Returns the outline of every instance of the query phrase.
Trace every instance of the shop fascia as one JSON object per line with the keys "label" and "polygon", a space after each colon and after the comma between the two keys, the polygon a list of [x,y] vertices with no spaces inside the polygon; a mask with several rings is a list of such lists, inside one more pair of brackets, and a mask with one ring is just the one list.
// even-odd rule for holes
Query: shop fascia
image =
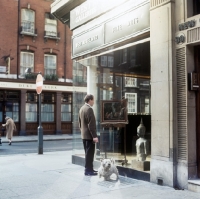
{"label": "shop fascia", "polygon": [[[149,10],[150,6],[149,1],[139,0],[141,1],[134,1],[135,5],[132,5],[132,1],[128,1],[121,6],[112,10],[108,12],[96,19],[84,25],[84,28],[80,27],[73,31],[72,44],[72,58],[75,58],[86,55],[92,52],[100,50],[117,43],[119,43],[150,31],[150,14]],[[76,10],[77,8],[71,12],[71,20],[77,11],[77,15],[83,13],[87,11],[86,6],[81,9],[79,7],[79,11]],[[76,20],[74,16],[75,20],[70,23],[75,24]],[[91,7],[90,5],[90,9],[94,9]]]}

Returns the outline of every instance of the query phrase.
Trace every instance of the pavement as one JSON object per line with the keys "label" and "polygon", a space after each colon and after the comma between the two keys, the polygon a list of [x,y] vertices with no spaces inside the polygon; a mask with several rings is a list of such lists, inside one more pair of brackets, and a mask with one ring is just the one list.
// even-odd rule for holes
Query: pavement
{"label": "pavement", "polygon": [[97,176],[84,176],[84,168],[81,166],[72,164],[71,161],[73,151],[58,151],[56,152],[47,152],[42,155],[35,154],[35,153],[12,155],[0,155],[0,199],[130,199],[134,198],[143,199],[200,199],[200,193],[197,193],[186,190],[176,190],[173,188],[165,186],[161,186],[151,183],[133,179],[121,175],[117,181],[114,173],[111,177],[111,180],[107,181]]}
{"label": "pavement", "polygon": [[[58,134],[54,135],[43,135],[43,140],[46,141],[61,140],[69,140],[73,138],[72,134]],[[36,135],[30,135],[26,136],[13,136],[12,141],[13,142],[31,142],[38,141],[38,136]],[[1,138],[2,143],[8,143],[7,137],[3,136]]]}

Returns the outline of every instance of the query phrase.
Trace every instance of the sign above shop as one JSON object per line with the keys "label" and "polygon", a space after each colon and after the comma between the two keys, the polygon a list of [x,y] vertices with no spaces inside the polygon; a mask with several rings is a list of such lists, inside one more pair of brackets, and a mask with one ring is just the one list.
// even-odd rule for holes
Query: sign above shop
{"label": "sign above shop", "polygon": [[184,23],[179,24],[179,31],[185,30],[189,28],[191,28],[195,26],[195,20],[192,20],[188,21]]}
{"label": "sign above shop", "polygon": [[105,46],[108,46],[113,44],[114,43],[118,43],[125,40],[136,36],[137,35],[141,34],[146,31],[149,31],[150,23],[150,16],[149,9],[150,7],[149,2],[142,6],[131,10],[123,15],[116,18],[110,20],[100,25],[99,26],[89,30],[72,38],[72,57],[75,58],[100,49],[105,48]]}
{"label": "sign above shop", "polygon": [[117,6],[127,1],[128,0],[122,0],[118,1],[114,0],[87,0],[87,1],[83,3],[79,6],[74,9],[70,12],[70,29],[72,30],[77,27],[100,15]]}

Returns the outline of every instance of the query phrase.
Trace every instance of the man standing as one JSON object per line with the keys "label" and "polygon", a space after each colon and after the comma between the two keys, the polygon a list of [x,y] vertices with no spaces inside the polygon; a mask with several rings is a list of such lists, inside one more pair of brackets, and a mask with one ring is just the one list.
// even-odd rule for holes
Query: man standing
{"label": "man standing", "polygon": [[98,138],[96,132],[96,122],[94,114],[92,107],[94,103],[94,96],[90,94],[87,94],[84,99],[85,103],[81,108],[79,112],[79,127],[81,132],[81,136],[83,141],[83,144],[85,152],[85,175],[97,175],[97,171],[93,170],[93,164],[95,148],[95,143],[99,142],[98,141]]}

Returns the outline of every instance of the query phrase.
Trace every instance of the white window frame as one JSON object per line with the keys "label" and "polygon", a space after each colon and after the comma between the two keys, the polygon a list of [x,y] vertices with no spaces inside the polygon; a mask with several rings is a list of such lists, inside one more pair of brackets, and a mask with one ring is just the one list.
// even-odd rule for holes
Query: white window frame
{"label": "white window frame", "polygon": [[50,13],[46,13],[45,18],[45,28],[46,36],[57,37],[57,20],[55,19],[51,19],[48,17],[46,16]]}
{"label": "white window frame", "polygon": [[114,57],[113,56],[109,56],[108,55],[107,60],[108,67],[113,67],[114,63]]}
{"label": "white window frame", "polygon": [[[32,73],[33,71],[34,73],[34,53],[21,51],[20,56],[20,75],[24,75],[25,74],[25,70],[28,68],[30,68]],[[30,62],[27,61],[29,61],[28,58],[29,57],[25,58],[22,57],[25,57],[23,56],[28,56],[28,55],[33,57],[31,58],[30,56]],[[25,63],[24,61],[25,59]]]}
{"label": "white window frame", "polygon": [[101,56],[101,66],[107,66],[107,56]]}
{"label": "white window frame", "polygon": [[[56,68],[57,70],[57,56],[55,55],[45,54],[44,56],[44,70],[45,68],[44,74],[47,75],[53,74],[57,74],[56,70],[57,72]],[[48,66],[46,62],[46,58],[45,57],[54,57],[55,59],[55,67],[53,68],[52,66],[52,68]]]}
{"label": "white window frame", "polygon": [[128,99],[128,105],[127,103],[128,113],[134,114],[132,113],[137,113],[137,93],[125,93],[125,98]]}
{"label": "white window frame", "polygon": [[127,77],[125,77],[125,87],[137,87],[137,78]]}
{"label": "white window frame", "polygon": [[[35,34],[35,11],[28,9],[21,9],[21,20],[22,32],[28,33],[31,34]],[[27,13],[29,13],[31,15],[30,13],[32,13],[32,17],[30,19]]]}

